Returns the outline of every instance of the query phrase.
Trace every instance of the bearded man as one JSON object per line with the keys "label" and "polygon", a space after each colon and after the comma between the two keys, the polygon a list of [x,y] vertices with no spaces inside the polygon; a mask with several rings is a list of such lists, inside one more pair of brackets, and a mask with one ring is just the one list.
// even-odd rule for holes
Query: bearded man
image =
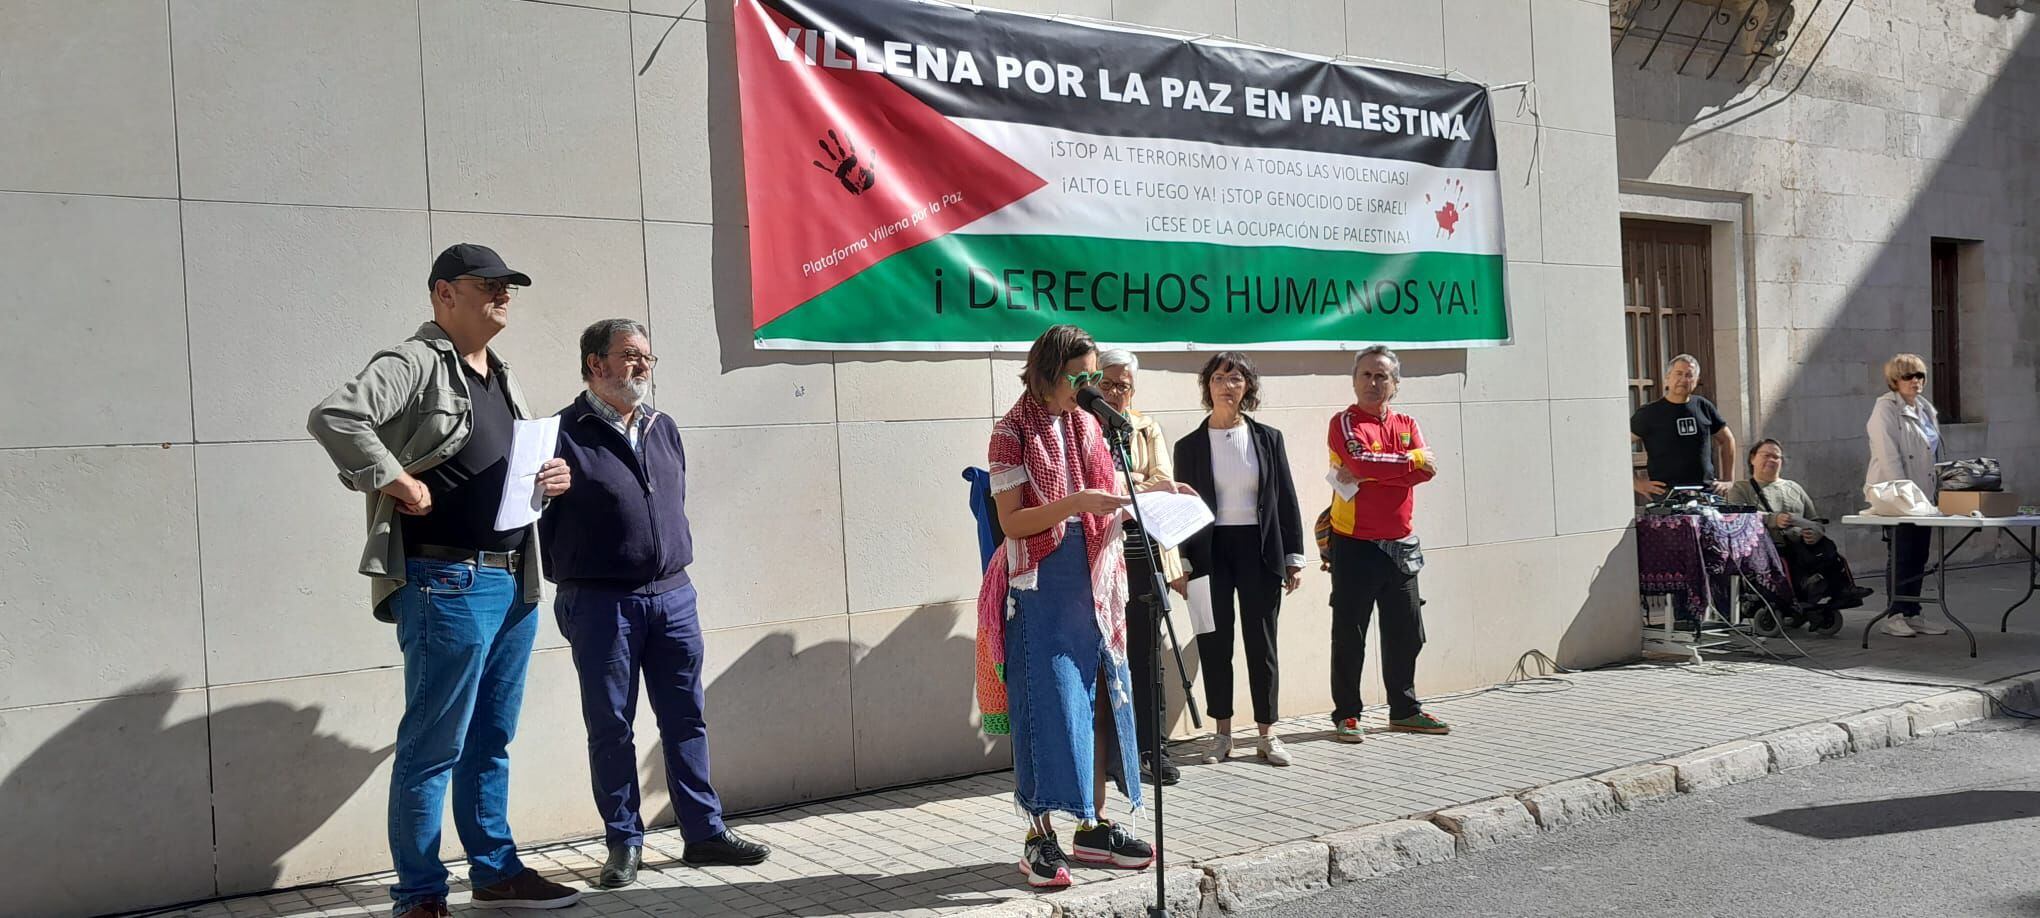
{"label": "bearded man", "polygon": [[634,883],[641,861],[643,833],[633,724],[640,673],[658,723],[671,796],[685,845],[682,861],[690,866],[760,864],[770,851],[724,827],[720,800],[710,782],[702,674],[703,646],[696,591],[686,570],[693,557],[686,507],[686,457],[674,419],[645,405],[656,363],[644,326],[629,319],[606,319],[589,326],[580,338],[581,372],[588,389],[560,413],[558,452],[576,477],[578,487],[548,504],[539,524],[544,575],[557,585],[555,613],[578,672],[595,802],[605,824],[609,855],[597,884],[610,889]]}

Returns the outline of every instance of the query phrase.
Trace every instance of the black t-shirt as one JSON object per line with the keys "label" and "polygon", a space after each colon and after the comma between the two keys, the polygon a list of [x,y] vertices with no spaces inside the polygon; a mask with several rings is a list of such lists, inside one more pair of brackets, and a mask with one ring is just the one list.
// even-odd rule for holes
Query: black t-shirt
{"label": "black t-shirt", "polygon": [[1713,435],[1728,424],[1708,399],[1695,395],[1680,405],[1660,398],[1636,410],[1631,417],[1631,432],[1642,440],[1647,454],[1648,478],[1671,486],[1711,484],[1716,478]]}
{"label": "black t-shirt", "polygon": [[499,373],[493,371],[485,378],[460,359],[470,399],[472,433],[463,448],[449,459],[417,476],[432,492],[432,509],[425,517],[401,515],[406,546],[429,544],[469,550],[506,551],[521,549],[525,530],[497,531],[493,525],[504,487],[515,418]]}

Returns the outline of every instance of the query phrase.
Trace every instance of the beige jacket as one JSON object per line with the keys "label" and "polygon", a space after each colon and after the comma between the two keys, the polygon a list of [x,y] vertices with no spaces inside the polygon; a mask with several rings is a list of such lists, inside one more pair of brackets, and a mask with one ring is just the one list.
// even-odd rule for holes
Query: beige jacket
{"label": "beige jacket", "polygon": [[[452,340],[436,323],[426,321],[410,339],[376,354],[353,380],[341,386],[311,411],[306,427],[336,465],[342,485],[366,495],[367,537],[358,572],[372,578],[371,601],[375,616],[384,622],[395,622],[387,601],[406,581],[405,552],[394,500],[378,491],[407,471],[415,476],[453,457],[466,443],[472,428],[467,387]],[[518,574],[525,602],[539,602],[536,526],[526,530],[526,560]],[[487,354],[493,372],[500,373],[515,418],[529,418],[528,408],[509,368],[491,349]]]}
{"label": "beige jacket", "polygon": [[[1134,426],[1134,434],[1130,442],[1130,457],[1138,484],[1156,480],[1173,481],[1173,453],[1159,422],[1135,410],[1129,410],[1128,415]],[[1161,567],[1166,581],[1172,582],[1183,573],[1179,552],[1172,549],[1163,552]]]}
{"label": "beige jacket", "polygon": [[1935,467],[1936,455],[1925,433],[1928,422],[1939,430],[1937,410],[1922,394],[1909,406],[1897,392],[1887,392],[1876,400],[1866,425],[1870,454],[1865,479],[1865,486],[1896,480],[1912,480],[1929,500],[1934,500],[1938,492],[1938,475]]}

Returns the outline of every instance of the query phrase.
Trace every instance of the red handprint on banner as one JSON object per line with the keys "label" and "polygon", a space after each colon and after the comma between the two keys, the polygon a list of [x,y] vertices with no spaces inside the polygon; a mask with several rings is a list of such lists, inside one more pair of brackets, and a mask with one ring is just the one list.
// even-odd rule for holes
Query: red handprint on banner
{"label": "red handprint on banner", "polygon": [[[1434,212],[1439,232],[1449,238],[1456,234],[1456,225],[1471,205],[1465,201],[1465,187],[1463,182],[1457,179],[1447,179],[1442,196],[1450,195],[1441,208],[1437,208]],[[1426,203],[1433,203],[1432,196],[1426,193],[1425,197]]]}

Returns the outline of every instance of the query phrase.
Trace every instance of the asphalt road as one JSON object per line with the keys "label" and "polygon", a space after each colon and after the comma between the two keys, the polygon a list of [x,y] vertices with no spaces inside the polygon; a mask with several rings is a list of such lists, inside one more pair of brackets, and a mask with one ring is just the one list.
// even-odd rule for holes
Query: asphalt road
{"label": "asphalt road", "polygon": [[1254,914],[1258,918],[1450,916],[1454,918],[1606,915],[1756,918],[1760,916],[2040,916],[2040,728],[2022,729],[1996,726],[1871,752],[1699,795],[1685,796],[1602,821],[1333,891]]}

